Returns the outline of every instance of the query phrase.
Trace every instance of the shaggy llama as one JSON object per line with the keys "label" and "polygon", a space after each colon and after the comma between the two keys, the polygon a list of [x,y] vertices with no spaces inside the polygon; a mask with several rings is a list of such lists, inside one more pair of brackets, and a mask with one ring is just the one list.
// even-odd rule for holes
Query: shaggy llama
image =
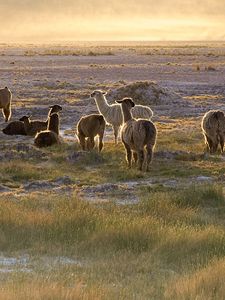
{"label": "shaggy llama", "polygon": [[137,160],[139,165],[139,170],[143,170],[144,160],[144,148],[146,148],[147,155],[146,158],[146,171],[149,171],[149,167],[152,160],[154,145],[155,147],[157,133],[155,125],[149,120],[139,119],[138,120],[134,119],[131,113],[132,107],[135,107],[135,104],[131,98],[125,98],[122,100],[116,100],[121,106],[122,111],[123,115],[123,126],[121,131],[122,141],[126,150],[128,166],[130,169],[131,165],[132,153],[133,151],[133,157],[136,164]]}
{"label": "shaggy llama", "polygon": [[77,127],[77,135],[79,139],[80,144],[83,150],[88,149],[86,150],[91,150],[94,148],[95,144],[94,138],[98,135],[99,142],[98,145],[99,151],[100,153],[103,147],[103,138],[106,124],[103,116],[101,115],[96,114],[92,114],[82,117],[79,121]]}
{"label": "shaggy llama", "polygon": [[205,142],[210,153],[212,154],[216,152],[219,144],[220,144],[221,149],[221,153],[223,153],[224,146],[225,128],[225,116],[223,112],[221,111],[210,110],[203,116],[201,124],[202,131],[205,138]]}

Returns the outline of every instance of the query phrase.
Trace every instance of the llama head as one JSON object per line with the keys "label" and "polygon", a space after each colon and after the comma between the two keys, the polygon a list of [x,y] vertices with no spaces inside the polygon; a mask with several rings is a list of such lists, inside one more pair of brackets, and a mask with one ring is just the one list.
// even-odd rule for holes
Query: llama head
{"label": "llama head", "polygon": [[60,112],[62,109],[63,108],[59,105],[52,105],[48,107],[51,109],[51,114]]}
{"label": "llama head", "polygon": [[131,108],[135,106],[135,104],[132,99],[133,98],[124,98],[121,100],[116,100],[116,102],[120,104],[125,105],[129,108],[131,109]]}
{"label": "llama head", "polygon": [[23,122],[27,120],[30,120],[31,116],[31,115],[27,116],[24,116],[19,119],[19,121],[22,121]]}
{"label": "llama head", "polygon": [[13,129],[13,128],[12,124],[8,124],[3,130],[2,128],[2,132],[5,134],[9,134],[10,135]]}
{"label": "llama head", "polygon": [[100,96],[105,95],[108,93],[100,90],[96,90],[91,93],[91,97],[94,98]]}

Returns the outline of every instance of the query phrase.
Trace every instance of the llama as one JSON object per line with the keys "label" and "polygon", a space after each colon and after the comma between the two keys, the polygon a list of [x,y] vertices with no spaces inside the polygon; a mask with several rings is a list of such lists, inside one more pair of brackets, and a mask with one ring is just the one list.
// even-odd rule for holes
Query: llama
{"label": "llama", "polygon": [[0,109],[2,109],[2,112],[5,119],[5,122],[8,122],[11,117],[11,105],[12,95],[10,90],[6,87],[0,89]]}
{"label": "llama", "polygon": [[[119,130],[123,122],[123,117],[121,109],[119,104],[114,104],[110,105],[107,101],[106,96],[105,98],[106,93],[99,90],[95,90],[91,95],[92,98],[94,98],[99,112],[103,115],[107,123],[110,124],[113,128],[115,139],[115,143],[117,143]],[[135,118],[151,119],[153,115],[152,111],[149,107],[141,105],[134,105],[136,106],[132,109],[132,113]]]}
{"label": "llama", "polygon": [[50,109],[48,115],[48,117],[46,121],[38,121],[40,120],[31,121],[30,118],[32,116],[24,116],[19,120],[24,122],[25,130],[26,134],[30,136],[35,136],[38,132],[42,131],[47,130],[48,122],[48,120],[51,115],[51,114],[60,112],[62,109],[62,107],[58,105],[53,105],[49,107]]}
{"label": "llama", "polygon": [[224,146],[225,128],[225,116],[223,112],[221,111],[210,110],[204,115],[202,119],[201,126],[205,139],[205,143],[207,146],[207,150],[212,154],[216,152],[218,147],[219,143],[221,148],[221,153],[223,153]]}
{"label": "llama", "polygon": [[[103,147],[103,142],[102,142],[104,134],[105,128],[105,121],[103,116],[101,115],[96,114],[93,114],[82,117],[77,124],[77,133],[79,140],[81,146],[84,151],[86,149],[91,150],[94,148],[95,144],[94,138],[98,135],[99,142],[98,145],[99,151],[100,153]],[[87,142],[86,140],[87,137]]]}
{"label": "llama", "polygon": [[30,136],[34,136],[39,132],[45,130],[46,130],[47,126],[45,121],[41,121],[37,120],[35,121],[31,121],[30,118],[32,116],[24,116],[18,120],[24,122],[24,124],[26,135]]}
{"label": "llama", "polygon": [[143,170],[144,158],[144,147],[147,151],[147,162],[146,171],[149,171],[149,167],[152,160],[154,145],[155,147],[157,133],[155,125],[149,120],[141,119],[136,120],[132,117],[131,110],[135,105],[131,98],[125,98],[122,100],[116,100],[121,106],[122,111],[123,115],[123,124],[121,132],[122,136],[122,141],[126,150],[126,155],[129,169],[131,167],[132,151],[133,153],[133,157],[136,164],[137,160],[139,165],[139,170]]}
{"label": "llama", "polygon": [[51,146],[55,144],[59,144],[60,143],[59,138],[59,115],[56,113],[54,113],[50,115],[48,121],[48,125],[47,130],[42,131],[36,134],[34,141],[34,144],[39,148]]}

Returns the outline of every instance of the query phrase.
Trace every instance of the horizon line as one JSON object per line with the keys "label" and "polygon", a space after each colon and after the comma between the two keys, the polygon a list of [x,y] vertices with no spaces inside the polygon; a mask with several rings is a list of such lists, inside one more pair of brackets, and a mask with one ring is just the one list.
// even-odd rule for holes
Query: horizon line
{"label": "horizon line", "polygon": [[39,41],[35,42],[31,41],[19,41],[9,42],[5,41],[0,42],[0,45],[7,45],[26,44],[31,44],[29,45],[36,44],[53,44],[62,43],[60,44],[67,43],[188,43],[186,42],[193,43],[221,43],[225,42],[225,40],[209,40],[203,39],[201,40],[64,40],[44,41]]}

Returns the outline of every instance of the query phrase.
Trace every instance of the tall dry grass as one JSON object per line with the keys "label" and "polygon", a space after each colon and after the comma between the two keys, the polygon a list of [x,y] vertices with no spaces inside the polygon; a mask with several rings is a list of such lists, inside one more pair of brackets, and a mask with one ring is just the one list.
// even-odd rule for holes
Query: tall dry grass
{"label": "tall dry grass", "polygon": [[[0,251],[7,253],[20,253],[25,251],[32,256],[46,255],[51,256],[65,255],[85,261],[79,268],[75,266],[56,270],[42,267],[41,272],[36,265],[33,273],[27,275],[11,277],[11,281],[1,282],[0,287],[5,299],[15,299],[14,294],[23,299],[62,299],[91,299],[90,295],[95,299],[164,299],[165,297],[173,299],[194,299],[207,294],[210,289],[214,290],[215,299],[219,299],[223,289],[222,282],[219,278],[219,274],[223,274],[219,263],[214,264],[215,260],[223,261],[225,256],[225,232],[223,224],[225,199],[221,186],[212,185],[199,188],[194,186],[185,190],[162,189],[158,191],[153,189],[143,191],[141,203],[133,206],[117,206],[112,203],[100,204],[93,204],[82,201],[76,194],[72,196],[56,196],[51,193],[44,195],[34,193],[13,201],[9,198],[1,200],[0,213]],[[79,288],[74,282],[82,282]],[[194,298],[188,298],[190,291]],[[24,287],[20,291],[18,286]],[[50,280],[45,282],[44,277]],[[75,277],[70,276],[75,273]]]}

